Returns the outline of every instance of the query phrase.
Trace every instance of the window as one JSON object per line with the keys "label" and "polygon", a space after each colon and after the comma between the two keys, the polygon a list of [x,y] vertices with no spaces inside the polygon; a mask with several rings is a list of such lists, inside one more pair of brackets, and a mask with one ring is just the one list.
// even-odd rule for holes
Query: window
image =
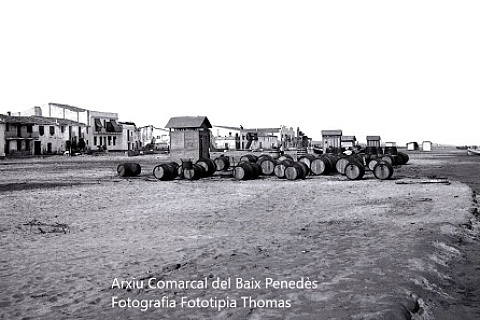
{"label": "window", "polygon": [[32,133],[32,128],[33,126],[29,124],[28,126],[27,124],[27,133]]}
{"label": "window", "polygon": [[113,144],[115,147],[116,143],[116,138],[114,135],[113,140]]}
{"label": "window", "polygon": [[50,135],[52,135],[52,137],[55,133],[55,127],[54,126],[50,126],[49,129]]}
{"label": "window", "polygon": [[39,135],[42,136],[44,135],[44,126],[39,126]]}
{"label": "window", "polygon": [[109,136],[108,137],[108,145],[110,146],[111,145],[111,141],[112,139],[111,138],[113,137]]}
{"label": "window", "polygon": [[65,127],[63,126],[61,126],[61,133],[64,133],[65,129]]}
{"label": "window", "polygon": [[95,135],[93,142],[94,146],[98,145],[97,144],[97,138]]}

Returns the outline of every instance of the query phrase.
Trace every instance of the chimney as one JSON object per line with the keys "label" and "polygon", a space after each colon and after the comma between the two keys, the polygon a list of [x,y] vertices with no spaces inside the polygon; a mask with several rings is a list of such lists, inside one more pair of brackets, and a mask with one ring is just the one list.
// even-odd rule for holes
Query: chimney
{"label": "chimney", "polygon": [[11,111],[7,111],[7,115],[10,116],[11,116]]}

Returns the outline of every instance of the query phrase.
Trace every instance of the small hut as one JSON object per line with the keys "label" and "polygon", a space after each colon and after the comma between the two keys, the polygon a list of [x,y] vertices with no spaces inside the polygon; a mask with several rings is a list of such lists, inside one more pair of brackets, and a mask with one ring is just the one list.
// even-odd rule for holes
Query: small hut
{"label": "small hut", "polygon": [[412,151],[419,150],[419,144],[416,142],[408,142],[406,145],[408,151]]}
{"label": "small hut", "polygon": [[381,141],[381,137],[379,136],[368,136],[366,137],[367,143],[367,147],[374,147],[379,148],[381,146],[380,141]]}
{"label": "small hut", "polygon": [[322,130],[321,133],[322,134],[323,148],[324,152],[328,152],[330,151],[334,153],[336,153],[340,152],[341,148],[341,144],[342,130]]}
{"label": "small hut", "polygon": [[366,136],[367,143],[366,152],[368,154],[382,154],[383,152],[383,150],[381,146],[381,137],[379,136],[375,136],[371,135],[373,136]]}
{"label": "small hut", "polygon": [[212,128],[211,124],[206,116],[184,116],[180,117],[172,117],[169,121],[166,126],[170,131],[170,154],[172,162],[184,159],[188,159],[195,161],[201,158],[209,158],[210,138],[210,128]]}
{"label": "small hut", "polygon": [[357,141],[355,136],[341,136],[341,148],[349,149],[352,150],[354,149],[356,145],[356,141]]}
{"label": "small hut", "polygon": [[423,141],[422,144],[422,150],[425,151],[432,151],[432,142],[430,141]]}

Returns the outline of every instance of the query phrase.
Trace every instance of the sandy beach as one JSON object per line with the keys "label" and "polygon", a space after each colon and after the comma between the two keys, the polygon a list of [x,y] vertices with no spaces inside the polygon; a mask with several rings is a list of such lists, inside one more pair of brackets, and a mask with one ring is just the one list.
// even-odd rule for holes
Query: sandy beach
{"label": "sandy beach", "polygon": [[[480,157],[470,157],[460,151],[439,151],[430,153],[413,152],[407,165],[397,168],[391,180],[378,180],[368,171],[362,180],[352,181],[341,175],[309,176],[305,180],[291,181],[265,175],[256,180],[242,181],[219,175],[194,181],[183,180],[159,181],[151,175],[154,165],[169,160],[164,156],[149,155],[129,158],[120,156],[8,159],[0,161],[0,272],[2,287],[0,294],[0,319],[346,319],[441,319],[480,319],[480,263],[477,195],[480,191]],[[116,173],[117,164],[132,160],[141,164],[142,172],[137,178],[119,178]]]}

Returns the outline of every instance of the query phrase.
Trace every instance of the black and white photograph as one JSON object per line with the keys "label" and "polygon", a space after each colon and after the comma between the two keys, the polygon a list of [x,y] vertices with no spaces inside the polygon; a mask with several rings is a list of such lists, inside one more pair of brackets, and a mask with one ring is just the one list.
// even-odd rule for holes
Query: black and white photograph
{"label": "black and white photograph", "polygon": [[389,1],[181,0],[96,0],[0,1],[0,320],[140,319],[250,320],[480,320],[480,2],[444,0]]}

